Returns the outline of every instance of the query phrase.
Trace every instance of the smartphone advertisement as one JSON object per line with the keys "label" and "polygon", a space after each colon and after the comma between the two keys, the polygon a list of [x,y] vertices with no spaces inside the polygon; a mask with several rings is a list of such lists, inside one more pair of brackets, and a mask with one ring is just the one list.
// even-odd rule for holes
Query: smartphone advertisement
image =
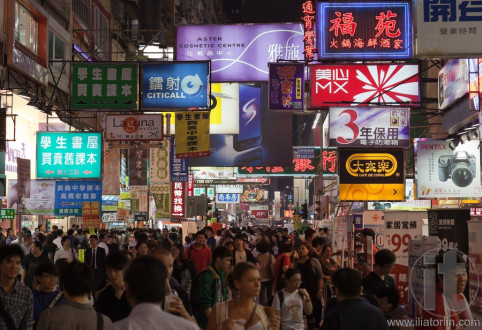
{"label": "smartphone advertisement", "polygon": [[260,145],[262,140],[261,131],[261,87],[244,85],[240,85],[239,90],[239,134],[234,136],[234,150],[241,151]]}

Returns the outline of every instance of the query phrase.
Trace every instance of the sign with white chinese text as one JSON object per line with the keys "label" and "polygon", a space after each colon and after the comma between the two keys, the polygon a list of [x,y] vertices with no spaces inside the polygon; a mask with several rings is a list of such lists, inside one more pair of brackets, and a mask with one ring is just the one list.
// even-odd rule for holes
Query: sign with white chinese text
{"label": "sign with white chinese text", "polygon": [[203,61],[198,62],[165,62],[149,63],[142,64],[142,108],[158,110],[176,108],[193,109],[206,109],[210,106],[209,87],[209,62]]}
{"label": "sign with white chinese text", "polygon": [[178,132],[176,135],[176,157],[180,158],[197,157],[210,156],[210,143],[209,122],[210,112],[182,112],[180,113],[176,113],[176,131]]}
{"label": "sign with white chinese text", "polygon": [[319,1],[317,9],[317,46],[320,58],[325,58],[345,60],[348,58],[360,60],[365,59],[408,59],[412,57],[412,41],[411,10],[409,1],[386,2],[367,2],[323,2]]}
{"label": "sign with white chinese text", "polygon": [[187,190],[187,196],[189,197],[194,196],[194,175],[193,173],[189,173],[188,175]]}
{"label": "sign with white chinese text", "polygon": [[180,158],[176,157],[175,148],[175,141],[174,137],[171,137],[171,147],[170,158],[171,156],[170,164],[171,182],[188,182],[189,163],[189,159],[185,158]]}
{"label": "sign with white chinese text", "polygon": [[311,96],[311,108],[325,108],[329,106],[403,105],[417,106],[420,102],[419,66],[415,64],[328,64],[324,65],[310,65],[311,84],[310,88]]}
{"label": "sign with white chinese text", "polygon": [[434,236],[438,237],[438,248],[445,252],[450,249],[457,249],[463,253],[468,255],[468,239],[469,235],[468,230],[467,223],[470,219],[470,209],[462,209],[432,209],[428,211],[428,218],[429,236]]}
{"label": "sign with white chinese text", "polygon": [[82,202],[98,202],[100,206],[102,199],[102,181],[56,181],[55,186],[55,209],[54,214],[64,216],[71,215],[78,216],[82,215]]}
{"label": "sign with white chinese text", "polygon": [[73,62],[72,65],[73,74],[72,79],[72,109],[77,110],[90,109],[98,111],[104,109],[136,110],[138,101],[137,78],[138,68],[137,64],[100,63],[78,62]]}
{"label": "sign with white chinese text", "polygon": [[37,178],[101,178],[102,152],[102,133],[94,132],[37,132]]}
{"label": "sign with white chinese text", "polygon": [[232,193],[216,193],[216,203],[240,203],[240,194]]}
{"label": "sign with white chinese text", "polygon": [[397,108],[381,108],[365,107],[361,108],[353,107],[340,107],[338,108],[330,108],[329,117],[330,121],[329,140],[329,145],[339,147],[381,146],[385,148],[394,147],[408,147],[410,144],[410,114],[409,109]]}
{"label": "sign with white chinese text", "polygon": [[147,173],[148,157],[149,149],[141,148],[133,148],[129,150],[129,185],[143,186],[147,185]]}
{"label": "sign with white chinese text", "polygon": [[185,183],[181,182],[174,182],[171,184],[171,188],[172,194],[171,199],[172,203],[171,216],[176,217],[184,217],[185,211]]}
{"label": "sign with white chinese text", "polygon": [[105,115],[105,140],[110,141],[161,141],[163,138],[163,114],[143,114],[139,115],[135,114],[125,115],[118,114],[112,115]]}
{"label": "sign with white chinese text", "polygon": [[305,67],[303,63],[269,63],[269,110],[280,110],[284,111],[289,110],[298,110],[303,111],[304,105],[304,69]]}
{"label": "sign with white chinese text", "polygon": [[3,219],[15,219],[15,209],[0,209],[0,218]]}

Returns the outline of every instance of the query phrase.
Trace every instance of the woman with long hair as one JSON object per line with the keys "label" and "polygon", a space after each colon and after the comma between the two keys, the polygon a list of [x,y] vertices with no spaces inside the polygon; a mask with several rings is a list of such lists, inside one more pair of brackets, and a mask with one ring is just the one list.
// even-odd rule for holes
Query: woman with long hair
{"label": "woman with long hair", "polygon": [[48,257],[53,264],[54,261],[54,257],[57,247],[55,243],[53,243],[53,242],[56,237],[56,235],[52,233],[51,233],[49,234],[48,234],[44,244],[43,245],[42,250],[42,254]]}
{"label": "woman with long hair", "polygon": [[194,264],[192,260],[186,258],[184,250],[183,245],[179,243],[175,243],[172,247],[171,252],[174,262],[172,275],[179,283],[181,288],[189,295],[190,293],[192,280],[197,276]]}
{"label": "woman with long hair", "polygon": [[252,330],[258,330],[279,329],[280,319],[275,313],[272,307],[268,306],[264,307],[255,303],[254,299],[259,295],[261,287],[260,276],[257,268],[254,264],[247,262],[242,262],[237,264],[232,272],[228,275],[228,283],[232,291],[235,298],[216,304],[213,308],[209,317],[207,330],[241,330],[245,329]]}

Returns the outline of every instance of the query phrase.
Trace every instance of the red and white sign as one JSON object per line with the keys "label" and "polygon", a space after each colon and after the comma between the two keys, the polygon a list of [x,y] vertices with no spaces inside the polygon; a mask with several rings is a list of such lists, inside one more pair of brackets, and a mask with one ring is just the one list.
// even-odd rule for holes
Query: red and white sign
{"label": "red and white sign", "polygon": [[269,211],[267,210],[251,210],[251,215],[255,217],[256,218],[268,218],[269,215]]}
{"label": "red and white sign", "polygon": [[284,217],[287,218],[291,218],[293,216],[294,210],[284,210]]}
{"label": "red and white sign", "polygon": [[193,173],[189,173],[188,175],[187,190],[187,196],[190,196],[188,197],[194,196],[194,177]]}
{"label": "red and white sign", "polygon": [[310,89],[311,95],[311,108],[325,108],[329,106],[344,105],[356,106],[377,105],[406,105],[417,106],[420,102],[419,66],[415,64],[336,64],[332,65],[310,65],[311,85]]}
{"label": "red and white sign", "polygon": [[173,182],[172,184],[171,209],[172,209],[171,214],[172,217],[184,217],[185,211],[185,183],[181,182]]}
{"label": "red and white sign", "polygon": [[473,217],[482,217],[482,207],[474,207],[470,208],[470,215]]}
{"label": "red and white sign", "polygon": [[133,115],[135,114],[125,115],[116,114],[114,115],[105,115],[105,141],[141,141],[143,140],[148,141],[159,141],[163,140],[163,114]]}

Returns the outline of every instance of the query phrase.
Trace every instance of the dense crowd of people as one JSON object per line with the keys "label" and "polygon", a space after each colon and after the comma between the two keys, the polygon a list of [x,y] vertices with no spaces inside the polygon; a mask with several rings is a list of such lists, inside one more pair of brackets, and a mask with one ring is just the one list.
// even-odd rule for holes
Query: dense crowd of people
{"label": "dense crowd of people", "polygon": [[[210,226],[194,234],[183,236],[180,228],[114,230],[101,230],[93,235],[75,225],[66,232],[55,227],[47,233],[41,225],[34,233],[22,228],[22,240],[18,240],[12,228],[0,236],[0,329],[144,329],[250,329],[389,329],[387,319],[408,319],[407,315],[399,305],[399,296],[392,277],[388,275],[397,260],[390,250],[382,249],[375,254],[373,271],[367,270],[366,265],[359,263],[356,269],[341,267],[332,255],[331,236],[327,228],[316,230],[307,227],[303,233],[289,233],[288,229],[272,229],[230,228],[214,232]],[[364,230],[363,236],[374,235],[373,230]]]}

